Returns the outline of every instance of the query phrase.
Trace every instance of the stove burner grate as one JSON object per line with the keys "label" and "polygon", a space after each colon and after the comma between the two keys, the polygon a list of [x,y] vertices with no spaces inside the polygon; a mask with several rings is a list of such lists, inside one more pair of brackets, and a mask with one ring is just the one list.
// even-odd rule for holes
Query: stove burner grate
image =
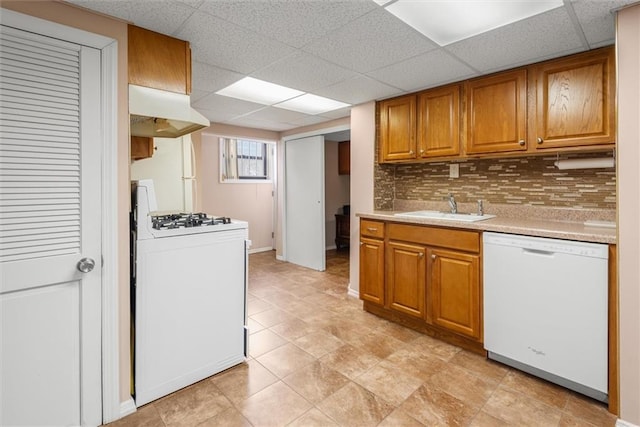
{"label": "stove burner grate", "polygon": [[228,217],[210,217],[203,213],[182,213],[178,214],[173,214],[152,216],[152,224],[153,228],[158,230],[205,226],[209,226],[221,224],[230,224],[232,220]]}

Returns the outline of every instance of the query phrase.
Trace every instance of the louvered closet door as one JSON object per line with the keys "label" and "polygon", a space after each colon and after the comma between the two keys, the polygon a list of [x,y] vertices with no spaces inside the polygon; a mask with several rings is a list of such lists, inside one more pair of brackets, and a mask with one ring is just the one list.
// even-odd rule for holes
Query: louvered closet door
{"label": "louvered closet door", "polygon": [[[1,364],[0,425],[76,425],[101,423],[101,326],[101,264],[100,58],[100,51],[2,26],[0,33],[0,258]],[[95,269],[86,273],[80,272],[76,266],[83,257],[95,260]]]}

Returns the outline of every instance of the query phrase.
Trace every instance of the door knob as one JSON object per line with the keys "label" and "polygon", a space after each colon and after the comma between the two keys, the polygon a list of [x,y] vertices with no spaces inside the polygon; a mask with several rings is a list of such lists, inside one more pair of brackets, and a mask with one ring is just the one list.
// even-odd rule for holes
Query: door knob
{"label": "door knob", "polygon": [[85,273],[91,272],[94,269],[95,265],[95,261],[91,258],[82,258],[77,264],[77,268],[80,272]]}

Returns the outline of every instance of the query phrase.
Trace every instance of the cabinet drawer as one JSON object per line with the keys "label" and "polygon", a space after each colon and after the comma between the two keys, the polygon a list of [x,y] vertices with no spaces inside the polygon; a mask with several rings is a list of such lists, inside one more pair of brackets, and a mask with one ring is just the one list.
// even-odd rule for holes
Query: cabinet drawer
{"label": "cabinet drawer", "polygon": [[361,219],[360,222],[360,234],[363,236],[367,236],[371,237],[380,238],[380,239],[384,238],[385,230],[385,226],[384,222]]}
{"label": "cabinet drawer", "polygon": [[399,224],[388,224],[388,235],[390,240],[406,241],[431,246],[443,247],[465,251],[479,253],[480,249],[480,234],[474,231],[456,230],[445,228]]}

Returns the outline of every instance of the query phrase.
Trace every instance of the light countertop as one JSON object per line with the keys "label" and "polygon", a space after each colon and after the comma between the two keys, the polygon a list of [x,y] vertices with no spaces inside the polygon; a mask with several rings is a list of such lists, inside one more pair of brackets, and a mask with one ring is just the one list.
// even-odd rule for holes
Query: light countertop
{"label": "light countertop", "polygon": [[495,218],[472,222],[467,222],[426,218],[411,218],[394,216],[395,213],[405,212],[411,209],[405,209],[396,211],[373,211],[368,213],[360,212],[356,216],[363,218],[402,223],[436,226],[461,229],[498,232],[581,241],[599,243],[616,244],[617,232],[609,215],[602,218],[578,214],[570,210],[561,209],[553,210],[548,209],[544,211],[546,218],[541,218],[536,211],[531,214],[524,214],[520,212],[515,216],[513,211],[508,213],[492,212],[485,212],[489,214],[496,214]]}

